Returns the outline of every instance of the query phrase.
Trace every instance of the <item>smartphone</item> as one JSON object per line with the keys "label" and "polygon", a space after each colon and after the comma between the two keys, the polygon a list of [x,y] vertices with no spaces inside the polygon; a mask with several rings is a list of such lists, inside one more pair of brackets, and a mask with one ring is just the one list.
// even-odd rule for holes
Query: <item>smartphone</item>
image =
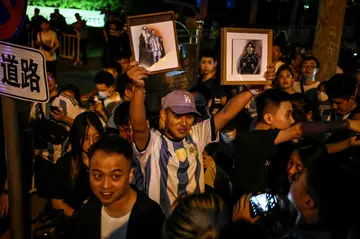
{"label": "smartphone", "polygon": [[58,107],[56,106],[50,106],[50,110],[53,111],[60,111]]}
{"label": "smartphone", "polygon": [[273,210],[277,207],[278,203],[278,199],[277,199],[276,195],[275,195],[268,193],[261,193],[263,194],[255,195],[250,197],[251,213],[252,217],[262,215],[269,212]]}

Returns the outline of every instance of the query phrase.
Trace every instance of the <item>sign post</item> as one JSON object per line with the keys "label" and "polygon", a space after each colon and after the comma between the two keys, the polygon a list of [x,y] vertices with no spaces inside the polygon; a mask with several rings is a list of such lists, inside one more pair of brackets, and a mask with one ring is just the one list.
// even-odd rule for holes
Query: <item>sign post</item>
{"label": "sign post", "polygon": [[4,42],[0,42],[0,95],[2,95],[3,124],[4,128],[6,151],[6,157],[8,184],[10,211],[9,209],[11,236],[12,239],[23,239],[27,238],[24,234],[23,199],[22,175],[21,170],[20,135],[17,109],[16,102],[13,98],[23,100],[35,102],[47,102],[49,99],[49,95],[45,64],[45,56],[38,50]]}
{"label": "sign post", "polygon": [[197,44],[195,61],[194,78],[194,85],[201,82],[198,82],[198,75],[200,60],[200,55],[202,40],[202,33],[204,25],[204,20],[207,15],[208,1],[209,0],[201,0],[200,14],[196,17],[198,18],[196,22],[197,27],[196,30],[196,42]]}

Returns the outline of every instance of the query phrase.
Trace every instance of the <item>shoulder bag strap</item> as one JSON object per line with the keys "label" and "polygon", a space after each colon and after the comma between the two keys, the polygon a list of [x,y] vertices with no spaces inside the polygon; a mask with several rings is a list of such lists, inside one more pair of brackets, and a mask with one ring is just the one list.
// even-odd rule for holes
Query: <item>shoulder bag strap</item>
{"label": "shoulder bag strap", "polygon": [[305,93],[304,87],[303,78],[301,78],[300,83],[301,93]]}

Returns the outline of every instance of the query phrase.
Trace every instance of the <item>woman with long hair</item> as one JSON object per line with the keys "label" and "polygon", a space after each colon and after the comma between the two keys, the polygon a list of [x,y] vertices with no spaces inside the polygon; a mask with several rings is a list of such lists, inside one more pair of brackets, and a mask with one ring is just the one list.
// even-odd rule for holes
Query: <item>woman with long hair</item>
{"label": "woman with long hair", "polygon": [[91,193],[89,182],[89,175],[88,171],[89,159],[88,155],[91,147],[96,142],[102,137],[104,130],[100,120],[96,114],[92,112],[84,112],[76,117],[70,131],[69,139],[71,144],[71,150],[58,161],[56,165],[56,185],[54,185],[54,193],[51,202],[54,209],[59,210],[63,210],[65,216],[71,217],[77,207],[79,207],[82,203]]}

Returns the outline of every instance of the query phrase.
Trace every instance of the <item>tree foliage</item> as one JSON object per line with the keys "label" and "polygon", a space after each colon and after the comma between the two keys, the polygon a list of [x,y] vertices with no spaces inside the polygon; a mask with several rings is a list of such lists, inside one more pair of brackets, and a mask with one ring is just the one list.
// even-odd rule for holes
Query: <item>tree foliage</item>
{"label": "tree foliage", "polygon": [[110,5],[112,10],[114,10],[118,8],[123,6],[125,0],[45,0],[47,1],[41,0],[29,0],[29,4],[32,5],[46,7],[51,7],[68,8],[72,8],[86,10],[99,10],[106,7]]}

